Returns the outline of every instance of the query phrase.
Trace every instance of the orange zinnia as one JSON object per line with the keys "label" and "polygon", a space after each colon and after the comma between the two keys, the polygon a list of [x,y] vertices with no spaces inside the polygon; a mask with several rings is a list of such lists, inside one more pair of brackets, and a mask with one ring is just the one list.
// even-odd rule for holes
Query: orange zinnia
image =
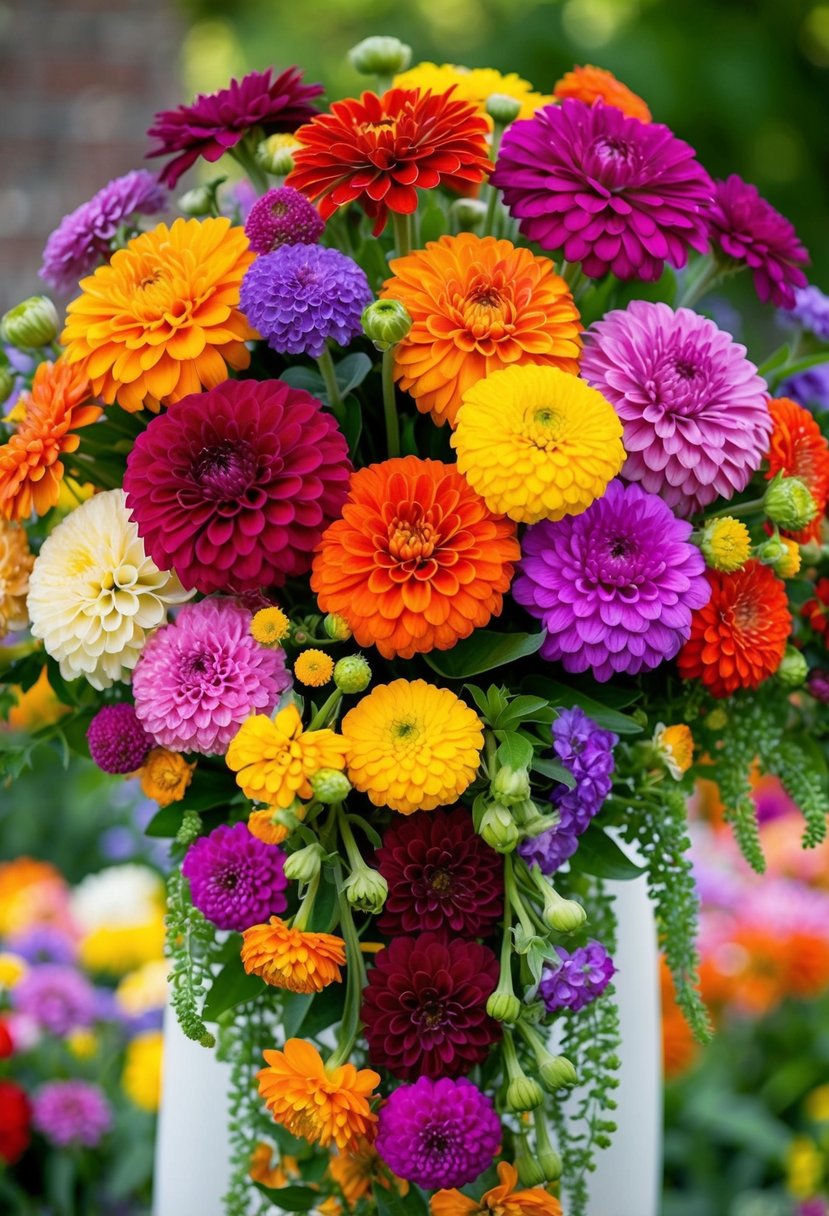
{"label": "orange zinnia", "polygon": [[165,223],[135,238],[92,275],[81,280],[82,294],[68,305],[66,327],[62,335],[68,362],[79,365],[91,379],[94,391],[108,404],[115,402],[132,413],[145,407],[155,411],[203,388],[214,388],[228,378],[228,367],[241,371],[249,365],[250,355],[244,343],[257,336],[239,310],[239,290],[244,273],[254,259],[244,230],[223,217],[200,220],[177,219],[169,229]]}
{"label": "orange zinnia", "polygon": [[364,1140],[351,1151],[332,1155],[327,1171],[338,1187],[349,1209],[355,1208],[359,1201],[369,1195],[375,1183],[402,1196],[408,1194],[410,1183],[393,1175],[381,1158],[372,1144]]}
{"label": "orange zinnia", "polygon": [[572,98],[591,105],[598,101],[618,109],[626,115],[647,123],[651,121],[651,113],[646,103],[621,82],[609,71],[589,65],[575,67],[557,82],[553,91],[555,97],[560,100]]}
{"label": "orange zinnia", "polygon": [[22,419],[8,443],[0,447],[0,514],[9,519],[26,520],[33,512],[41,517],[58,502],[64,469],[60,456],[77,451],[80,441],[74,431],[97,420],[102,412],[100,406],[89,404],[90,385],[83,369],[71,368],[60,360],[55,363],[43,362],[36,370],[30,393],[24,393],[19,401],[24,410]]}
{"label": "orange zinnia", "polygon": [[310,1042],[296,1038],[287,1040],[283,1051],[274,1050],[263,1052],[267,1067],[257,1073],[260,1093],[276,1122],[282,1125],[294,1136],[326,1146],[333,1141],[339,1149],[354,1149],[362,1139],[374,1141],[376,1117],[368,1104],[380,1079],[379,1074],[369,1069],[358,1070],[350,1063],[331,1068],[325,1065],[318,1051]]}
{"label": "orange zinnia", "polygon": [[314,561],[311,582],[322,612],[342,615],[360,646],[375,645],[385,658],[409,658],[418,653],[447,649],[498,614],[520,553],[514,522],[493,513],[454,466],[410,456],[372,465],[353,473],[342,519],[335,521],[324,533]]}
{"label": "orange zinnia", "polygon": [[303,932],[289,926],[277,916],[272,916],[267,924],[254,925],[243,932],[242,963],[247,973],[257,975],[270,985],[293,992],[306,994],[319,992],[331,982],[341,982],[340,966],[345,964],[345,944],[341,938],[325,933]]}
{"label": "orange zinnia", "polygon": [[782,660],[792,623],[785,585],[767,566],[753,559],[740,570],[730,574],[709,570],[706,575],[713,591],[706,606],[693,612],[690,635],[678,655],[678,670],[682,679],[699,679],[714,697],[726,697],[741,689],[753,689],[776,671]]}
{"label": "orange zinnia", "polygon": [[390,262],[395,277],[386,281],[380,295],[402,302],[414,321],[406,338],[396,347],[394,374],[402,389],[411,394],[420,412],[430,412],[436,423],[454,423],[465,392],[484,377],[508,365],[526,363],[549,364],[576,375],[581,344],[579,314],[566,282],[556,273],[552,262],[508,241],[464,233],[427,244],[426,248]]}
{"label": "orange zinnia", "polygon": [[767,480],[781,472],[785,477],[797,477],[807,486],[818,507],[815,519],[801,532],[784,534],[801,543],[821,540],[821,523],[829,498],[829,444],[809,411],[788,398],[770,399],[768,406],[774,424],[768,454]]}
{"label": "orange zinnia", "polygon": [[499,1184],[483,1194],[480,1201],[476,1201],[456,1189],[440,1190],[431,1197],[430,1207],[432,1216],[517,1216],[561,1216],[562,1211],[559,1200],[540,1187],[521,1190],[515,1190],[519,1175],[514,1165],[501,1161],[497,1167]]}

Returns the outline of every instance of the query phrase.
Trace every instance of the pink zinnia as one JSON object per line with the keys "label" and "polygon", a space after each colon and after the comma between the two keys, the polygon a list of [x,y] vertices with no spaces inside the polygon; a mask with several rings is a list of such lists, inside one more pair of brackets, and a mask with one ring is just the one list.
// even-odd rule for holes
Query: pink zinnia
{"label": "pink zinnia", "polygon": [[610,271],[621,279],[656,280],[661,276],[666,261],[677,268],[686,264],[689,246],[703,253],[707,248],[706,211],[714,191],[711,179],[695,158],[694,150],[663,125],[628,117],[615,107],[566,99],[561,104],[542,107],[531,119],[512,123],[503,138],[492,183],[503,190],[505,202],[525,238],[551,251],[560,250],[567,261],[581,264],[585,274],[596,279]]}
{"label": "pink zinnia", "polygon": [[612,403],[624,426],[623,443],[628,455],[621,476],[638,483],[683,515],[694,513],[719,498],[728,501],[745,487],[767,453],[772,422],[767,403],[767,387],[743,348],[710,320],[690,310],[637,300],[623,310],[612,311],[586,331],[580,374]]}
{"label": "pink zinnia", "polygon": [[715,182],[715,198],[709,216],[710,239],[727,257],[746,264],[752,270],[755,289],[762,302],[770,301],[777,307],[791,309],[795,302],[795,288],[803,288],[808,281],[801,267],[810,263],[808,252],[799,240],[792,224],[759,195],[757,188],[735,175],[731,175],[725,180]]}
{"label": "pink zinnia", "polygon": [[136,716],[159,745],[174,751],[223,754],[242,722],[253,713],[271,713],[290,680],[281,649],[272,650],[258,643],[250,634],[251,613],[230,599],[209,599],[182,607],[175,621],[158,629],[147,643],[132,677]]}
{"label": "pink zinnia", "polygon": [[186,397],[155,418],[138,437],[129,456],[124,481],[126,500],[146,549],[160,569],[174,569],[184,586],[207,593],[224,590],[238,593],[278,585],[309,570],[314,549],[327,526],[338,516],[346,497],[351,468],[346,441],[333,418],[311,394],[280,381],[228,380],[210,391]]}
{"label": "pink zinnia", "polygon": [[157,113],[148,134],[161,142],[148,153],[148,157],[173,156],[159,176],[171,189],[200,156],[212,163],[238,144],[250,129],[257,127],[265,134],[294,131],[318,112],[310,100],[324,92],[321,84],[303,84],[301,70],[292,66],[272,79],[273,67],[263,72],[252,71],[240,81],[233,79],[228,87],[209,94],[199,94],[190,104]]}

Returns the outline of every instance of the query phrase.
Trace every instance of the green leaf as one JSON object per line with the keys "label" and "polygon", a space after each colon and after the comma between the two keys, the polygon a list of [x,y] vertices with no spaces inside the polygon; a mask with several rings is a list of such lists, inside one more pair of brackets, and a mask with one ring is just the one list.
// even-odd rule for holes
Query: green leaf
{"label": "green leaf", "polygon": [[202,1017],[208,1021],[216,1021],[225,1011],[254,998],[263,992],[263,981],[258,976],[248,975],[245,971],[240,958],[236,957],[225,965],[213,981],[205,1002]]}
{"label": "green leaf", "polygon": [[401,1196],[394,1185],[389,1190],[374,1182],[372,1189],[373,1196],[377,1207],[377,1216],[424,1216],[427,1211],[427,1206],[423,1194],[416,1185],[411,1185],[406,1196]]}
{"label": "green leaf", "polygon": [[306,994],[292,993],[283,995],[282,1002],[282,1025],[286,1039],[296,1037],[310,1008],[314,998],[313,994]]}
{"label": "green leaf", "polygon": [[524,736],[517,732],[496,730],[495,735],[499,742],[499,746],[496,753],[496,758],[499,764],[517,770],[528,768],[533,758],[533,747],[530,741]]}
{"label": "green leaf", "polygon": [[60,721],[59,727],[69,747],[77,754],[89,758],[90,754],[88,742],[86,734],[92,719],[95,715],[95,711],[89,710],[68,716]]}
{"label": "green leaf", "polygon": [[567,786],[570,790],[575,787],[576,782],[573,774],[562,765],[556,761],[535,755],[531,766],[532,770],[540,773]]}
{"label": "green leaf", "polygon": [[371,371],[374,365],[369,355],[363,352],[356,352],[348,355],[335,365],[335,373],[337,384],[343,397],[345,397],[362,384]]}
{"label": "green leaf", "polygon": [[318,398],[325,392],[325,383],[321,374],[314,369],[300,365],[284,369],[278,378],[292,387],[305,390]]}
{"label": "green leaf", "polygon": [[519,660],[535,653],[541,647],[545,633],[517,633],[503,634],[488,630],[477,630],[468,638],[463,640],[449,651],[434,651],[424,656],[425,661],[434,671],[448,679],[462,680]]}
{"label": "green leaf", "polygon": [[42,672],[45,661],[44,654],[40,649],[15,661],[4,671],[1,683],[20,687],[23,692],[27,691],[36,683]]}
{"label": "green leaf", "polygon": [[580,836],[576,853],[569,861],[572,870],[602,878],[626,881],[636,878],[644,873],[645,869],[635,864],[610,836],[594,825]]}
{"label": "green leaf", "polygon": [[556,716],[549,703],[545,698],[534,696],[521,695],[513,698],[492,724],[495,729],[508,730],[525,723],[536,722],[552,722]]}
{"label": "green leaf", "polygon": [[375,294],[390,273],[389,265],[380,242],[371,236],[364,242],[355,255],[355,259],[365,272]]}
{"label": "green leaf", "polygon": [[280,1188],[269,1188],[259,1183],[254,1183],[256,1189],[271,1201],[273,1205],[289,1212],[302,1212],[309,1211],[321,1198],[319,1191],[308,1187],[294,1186],[288,1186]]}
{"label": "green leaf", "polygon": [[422,246],[428,242],[437,240],[449,231],[448,217],[440,207],[432,205],[423,214],[420,221],[420,242]]}
{"label": "green leaf", "polygon": [[546,677],[534,676],[525,681],[526,686],[546,697],[554,704],[566,707],[578,706],[601,727],[621,735],[642,733],[642,726],[631,717],[610,708],[577,689],[557,682]]}
{"label": "green leaf", "polygon": [[347,441],[351,453],[355,455],[362,432],[363,422],[362,408],[357,398],[352,395],[347,397],[344,402],[345,416],[342,429]]}
{"label": "green leaf", "polygon": [[343,996],[341,985],[331,984],[318,994],[291,994],[283,999],[283,1027],[286,1038],[297,1036],[301,1030],[303,1038],[313,1037],[342,1018]]}

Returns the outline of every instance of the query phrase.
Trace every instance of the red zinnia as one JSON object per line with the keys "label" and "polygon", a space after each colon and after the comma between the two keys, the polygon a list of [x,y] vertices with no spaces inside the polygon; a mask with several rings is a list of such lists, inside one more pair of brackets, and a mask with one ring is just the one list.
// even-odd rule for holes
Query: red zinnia
{"label": "red zinnia", "polygon": [[31,1108],[25,1093],[16,1083],[0,1078],[0,1161],[10,1165],[15,1164],[30,1143]]}
{"label": "red zinnia", "polygon": [[357,200],[366,214],[375,219],[374,236],[383,232],[389,212],[409,214],[417,210],[417,189],[431,189],[441,184],[457,189],[480,182],[492,166],[487,157],[487,123],[474,105],[455,99],[451,91],[441,94],[394,88],[380,96],[366,91],[361,98],[333,102],[329,113],[318,115],[295,135],[303,146],[294,155],[295,166],[285,182],[317,200],[322,219],[328,219],[337,208]]}
{"label": "red zinnia", "polygon": [[766,478],[771,480],[777,473],[800,479],[808,488],[818,507],[818,511],[813,521],[803,531],[783,533],[802,544],[820,540],[822,519],[829,499],[829,444],[811,413],[790,398],[771,399],[768,404],[773,423],[773,428],[767,460]]}
{"label": "red zinnia", "polygon": [[386,1068],[399,1079],[459,1077],[484,1061],[491,1045],[500,1038],[501,1026],[486,1014],[486,1002],[498,983],[499,965],[494,952],[478,943],[455,939],[446,942],[435,933],[424,933],[415,938],[398,938],[378,954],[365,988],[362,1015],[371,1063]]}
{"label": "red zinnia", "polygon": [[693,613],[690,635],[678,656],[679,673],[683,679],[699,679],[714,697],[726,697],[741,689],[753,689],[776,671],[783,657],[792,622],[784,583],[766,566],[753,559],[740,570],[732,574],[709,570],[706,575],[713,591],[707,605]]}
{"label": "red zinnia", "polygon": [[148,153],[148,157],[167,156],[177,153],[161,172],[160,179],[173,189],[180,178],[200,156],[213,163],[240,142],[250,129],[257,127],[265,134],[292,132],[317,112],[310,100],[324,92],[321,84],[303,84],[301,71],[293,66],[271,80],[272,67],[263,72],[251,72],[240,81],[232,79],[228,87],[209,94],[198,94],[191,104],[157,113],[147,135],[160,139],[160,143]]}
{"label": "red zinnia", "polygon": [[804,603],[801,610],[802,615],[814,632],[829,640],[829,578],[824,577],[818,580],[815,586],[815,596]]}
{"label": "red zinnia", "polygon": [[422,930],[441,931],[453,937],[472,938],[485,936],[493,930],[503,912],[503,871],[500,857],[473,829],[470,813],[463,806],[454,809],[415,814],[391,825],[384,834],[382,846],[377,851],[376,864],[388,884],[388,895],[378,927],[385,934],[414,934]]}

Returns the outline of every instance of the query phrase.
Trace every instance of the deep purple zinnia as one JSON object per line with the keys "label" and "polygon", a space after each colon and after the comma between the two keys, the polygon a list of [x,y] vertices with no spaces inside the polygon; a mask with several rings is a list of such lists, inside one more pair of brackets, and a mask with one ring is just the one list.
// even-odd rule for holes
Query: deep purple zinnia
{"label": "deep purple zinnia", "polygon": [[314,397],[279,380],[228,380],[208,392],[187,396],[156,417],[138,437],[128,457],[124,483],[126,500],[146,549],[161,570],[174,569],[184,585],[206,593],[219,590],[240,592],[278,585],[309,570],[315,548],[327,526],[338,517],[347,493],[351,468],[346,441],[335,421]]}
{"label": "deep purple zinnia", "polygon": [[120,227],[136,215],[155,215],[163,211],[167,204],[167,192],[154,176],[146,170],[137,170],[112,180],[91,198],[65,217],[47,240],[39,275],[54,290],[66,294],[77,290],[79,279],[93,271],[100,263],[110,258],[112,241]]}
{"label": "deep purple zinnia", "polygon": [[91,720],[87,733],[87,739],[91,757],[101,770],[110,774],[124,774],[134,772],[141,767],[149,751],[154,745],[153,739],[139,720],[134,705],[125,702],[102,707]]}
{"label": "deep purple zinnia", "polygon": [[293,131],[318,113],[311,101],[323,92],[323,85],[303,83],[301,70],[292,66],[272,79],[273,68],[249,73],[240,82],[233,78],[228,87],[209,94],[198,94],[191,104],[156,113],[148,135],[159,140],[159,144],[148,153],[148,157],[173,156],[159,176],[172,188],[200,156],[212,164],[238,144],[248,131],[257,127],[263,135]]}
{"label": "deep purple zinnia", "polygon": [[138,717],[160,745],[173,751],[223,755],[242,722],[253,713],[272,713],[282,692],[291,684],[282,649],[264,647],[250,635],[251,612],[231,599],[208,599],[184,606],[173,621],[155,631],[146,645],[133,674],[132,683]]}
{"label": "deep purple zinnia", "polygon": [[40,1028],[58,1036],[64,1036],[73,1030],[90,1026],[96,1018],[97,1005],[95,989],[83,975],[72,967],[55,964],[44,964],[32,967],[16,985],[11,994],[14,1007],[17,1011],[30,1017]]}
{"label": "deep purple zinnia", "polygon": [[267,341],[270,347],[280,353],[306,354],[316,358],[322,354],[329,338],[346,347],[362,330],[361,314],[373,297],[363,270],[354,261],[335,249],[313,245],[296,244],[281,246],[272,252],[260,255],[246,271],[240,290],[240,308],[250,323]]}
{"label": "deep purple zinnia", "polygon": [[561,963],[557,968],[545,966],[538,993],[550,1013],[566,1008],[576,1013],[594,1001],[604,992],[616,970],[613,960],[602,945],[594,940],[570,952],[561,946],[555,947]]}
{"label": "deep purple zinnia", "polygon": [[592,671],[597,680],[606,681],[616,673],[637,674],[674,657],[690,634],[692,611],[704,606],[711,595],[701,551],[690,542],[691,524],[676,519],[667,505],[657,496],[614,479],[601,499],[596,499],[582,514],[531,525],[523,537],[521,572],[512,589],[513,598],[543,623],[547,633],[540,652],[544,658],[561,662],[568,672]]}
{"label": "deep purple zinnia", "polygon": [[611,403],[623,422],[623,444],[628,456],[621,473],[625,479],[636,481],[684,515],[698,511],[718,498],[727,500],[745,488],[767,452],[773,423],[767,405],[768,388],[740,345],[708,319],[684,307],[674,311],[665,304],[635,300],[623,310],[613,310],[586,332],[580,374]]}
{"label": "deep purple zinnia", "polygon": [[79,1079],[48,1081],[36,1091],[33,1097],[33,1126],[54,1145],[62,1148],[72,1146],[96,1147],[112,1125],[112,1110],[100,1086]]}
{"label": "deep purple zinnia", "polygon": [[377,955],[363,994],[362,1018],[371,1064],[387,1068],[396,1078],[459,1076],[484,1061],[492,1044],[500,1038],[501,1026],[486,1014],[486,1003],[498,983],[499,963],[493,952],[483,945],[457,938],[446,940],[437,933],[424,933],[415,938],[399,937]]}
{"label": "deep purple zinnia", "polygon": [[415,1083],[395,1089],[380,1108],[376,1144],[377,1152],[394,1174],[427,1190],[460,1187],[472,1182],[491,1165],[501,1142],[501,1126],[491,1098],[465,1079],[453,1080],[446,1077],[435,1081],[421,1076]]}
{"label": "deep purple zinnia", "polygon": [[661,124],[641,122],[608,105],[589,106],[575,99],[565,99],[561,104],[542,107],[529,119],[513,123],[503,137],[491,183],[503,190],[505,203],[524,236],[547,250],[560,250],[567,262],[580,263],[585,274],[595,279],[611,272],[621,279],[656,280],[661,276],[666,261],[677,268],[686,264],[689,246],[702,252],[707,249],[706,211],[713,193],[712,181],[695,158],[694,150]]}
{"label": "deep purple zinnia", "polygon": [[761,197],[755,187],[733,174],[725,180],[715,182],[715,198],[708,215],[709,234],[712,244],[729,258],[744,263],[752,270],[755,289],[761,301],[770,301],[776,306],[791,309],[795,300],[795,288],[806,286],[807,278],[801,267],[809,263],[808,252],[799,240],[792,224]]}
{"label": "deep purple zinnia", "polygon": [[400,817],[387,828],[376,856],[376,865],[388,884],[388,894],[378,926],[382,932],[391,935],[436,931],[463,938],[483,937],[492,932],[503,912],[503,868],[500,856],[474,831],[470,812],[461,806],[452,810],[439,810]]}
{"label": "deep purple zinnia", "polygon": [[267,923],[271,915],[278,915],[288,907],[284,892],[287,884],[283,869],[284,856],[279,846],[267,844],[252,835],[244,822],[233,826],[221,825],[191,845],[182,863],[182,874],[189,880],[193,904],[220,929],[243,931],[255,924]]}
{"label": "deep purple zinnia", "polygon": [[245,222],[245,230],[252,250],[259,254],[268,253],[285,244],[317,244],[324,230],[325,224],[316,208],[304,194],[290,187],[285,186],[269,190],[253,204]]}

